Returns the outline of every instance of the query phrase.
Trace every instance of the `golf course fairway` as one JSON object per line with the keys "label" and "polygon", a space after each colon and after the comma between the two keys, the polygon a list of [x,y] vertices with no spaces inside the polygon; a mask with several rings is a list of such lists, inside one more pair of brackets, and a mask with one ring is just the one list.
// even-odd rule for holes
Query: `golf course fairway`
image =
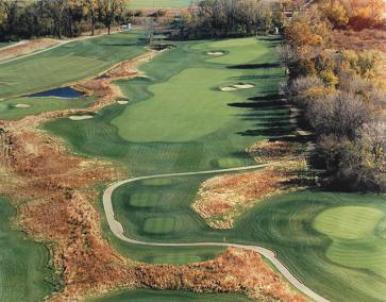
{"label": "golf course fairway", "polygon": [[119,33],[106,36],[89,38],[60,45],[39,53],[30,55],[22,56],[13,60],[0,62],[0,98],[6,98],[25,95],[43,91],[94,76],[110,67],[114,64],[133,57],[145,52],[145,41],[143,40],[144,34],[141,32],[132,32],[130,33]]}
{"label": "golf course fairway", "polygon": [[[282,103],[277,93],[279,82],[285,80],[284,71],[278,64],[278,57],[274,50],[278,43],[274,38],[245,38],[217,41],[177,42],[175,47],[141,67],[143,76],[130,80],[117,82],[129,101],[127,105],[112,105],[99,112],[93,119],[75,122],[60,118],[45,125],[45,129],[64,138],[74,151],[81,154],[113,160],[126,169],[132,177],[170,173],[225,169],[253,165],[253,161],[245,150],[258,140],[284,136],[293,133],[297,126],[291,120],[288,106]],[[360,194],[344,194],[306,190],[279,196],[258,204],[238,219],[233,229],[220,231],[211,229],[191,208],[200,184],[213,175],[190,175],[178,177],[174,176],[140,180],[122,185],[113,192],[112,199],[116,219],[123,225],[125,237],[148,242],[169,243],[218,242],[262,246],[276,252],[278,258],[298,280],[330,301],[386,301],[385,254],[386,205],[383,196]],[[183,263],[208,259],[224,249],[197,247],[170,248],[164,247],[141,247],[116,239],[103,220],[103,229],[107,239],[123,254],[131,258],[152,263]],[[129,299],[133,292],[127,292],[116,299]],[[222,52],[220,56],[209,56],[210,52]]]}
{"label": "golf course fairway", "polygon": [[11,207],[5,199],[0,198],[0,301],[14,302],[25,301],[37,302],[42,300],[54,290],[53,276],[53,272],[49,267],[49,254],[48,250],[44,245],[36,243],[31,239],[27,238],[22,232],[15,229],[10,223],[15,214],[15,210]]}

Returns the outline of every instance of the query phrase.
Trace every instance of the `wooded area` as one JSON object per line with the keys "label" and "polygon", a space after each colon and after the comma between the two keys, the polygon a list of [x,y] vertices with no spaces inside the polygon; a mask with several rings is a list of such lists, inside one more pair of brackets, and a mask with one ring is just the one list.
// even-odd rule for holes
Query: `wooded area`
{"label": "wooded area", "polygon": [[127,0],[42,0],[38,1],[4,0],[0,0],[0,40],[17,40],[23,38],[28,38],[44,36],[67,37],[79,36],[83,32],[90,31],[93,35],[96,28],[101,28],[105,27],[110,32],[112,26],[116,23],[120,23],[126,19]]}
{"label": "wooded area", "polygon": [[317,144],[313,159],[316,166],[326,170],[324,181],[328,184],[340,189],[384,191],[386,188],[385,131],[380,113],[385,109],[386,89],[384,81],[384,54],[377,50],[368,48],[359,50],[350,49],[350,44],[344,49],[337,48],[332,41],[335,28],[360,29],[379,27],[384,21],[384,2],[376,0],[372,1],[320,1],[320,5],[314,5],[296,15],[285,28],[286,45],[282,48],[282,56],[290,73],[290,80],[286,89],[290,99],[305,112],[305,121],[316,134]]}

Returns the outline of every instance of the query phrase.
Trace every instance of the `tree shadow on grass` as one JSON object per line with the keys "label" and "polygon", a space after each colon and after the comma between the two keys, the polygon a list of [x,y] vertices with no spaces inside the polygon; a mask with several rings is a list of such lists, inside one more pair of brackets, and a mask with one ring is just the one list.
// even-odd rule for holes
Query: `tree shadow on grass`
{"label": "tree shadow on grass", "polygon": [[277,68],[282,66],[278,63],[262,63],[260,64],[245,64],[237,65],[227,66],[228,69],[260,69],[273,68]]}

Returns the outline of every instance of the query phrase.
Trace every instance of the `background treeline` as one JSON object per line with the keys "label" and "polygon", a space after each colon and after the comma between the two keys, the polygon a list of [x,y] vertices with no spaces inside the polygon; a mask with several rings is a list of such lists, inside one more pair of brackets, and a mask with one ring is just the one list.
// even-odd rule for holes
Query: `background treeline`
{"label": "background treeline", "polygon": [[[333,29],[337,27],[348,26],[352,9],[345,8],[348,1],[329,0],[309,7],[295,16],[287,25],[285,29],[286,44],[282,50],[283,59],[289,71],[290,78],[286,91],[295,104],[304,110],[305,123],[316,132],[316,148],[312,158],[314,165],[326,171],[323,177],[323,182],[338,189],[386,191],[386,165],[385,152],[386,148],[384,118],[381,114],[386,105],[386,84],[384,80],[384,54],[376,50],[335,49],[330,39],[334,33]],[[373,11],[373,6],[376,1],[360,2],[363,12],[371,12],[372,17],[379,16],[370,22],[381,22],[383,11]]]}
{"label": "background treeline", "polygon": [[28,1],[14,0],[0,0],[0,40],[17,40],[23,38],[27,38],[45,36],[54,36],[60,38],[63,36],[70,37],[76,36],[86,31],[94,32],[95,28],[106,28],[110,31],[111,27],[115,24],[122,22],[126,18],[127,0],[32,0]]}
{"label": "background treeline", "polygon": [[211,37],[221,37],[234,35],[246,35],[255,34],[259,32],[274,32],[276,27],[280,26],[282,18],[280,7],[278,3],[274,4],[268,1],[252,0],[203,0],[183,14],[178,24],[179,34],[184,38]]}

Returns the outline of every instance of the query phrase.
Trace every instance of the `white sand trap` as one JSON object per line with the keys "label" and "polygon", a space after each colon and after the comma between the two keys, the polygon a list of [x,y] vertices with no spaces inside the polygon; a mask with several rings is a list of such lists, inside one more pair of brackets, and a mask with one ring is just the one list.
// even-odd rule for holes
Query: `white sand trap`
{"label": "white sand trap", "polygon": [[232,86],[235,87],[237,89],[247,89],[254,88],[255,86],[251,84],[236,84]]}
{"label": "white sand trap", "polygon": [[119,104],[122,105],[128,104],[128,101],[121,100],[116,102]]}
{"label": "white sand trap", "polygon": [[220,56],[224,55],[224,52],[216,51],[212,51],[208,52],[208,55],[213,56]]}
{"label": "white sand trap", "polygon": [[26,104],[16,104],[15,107],[18,108],[27,108],[32,107],[30,105]]}
{"label": "white sand trap", "polygon": [[234,91],[238,90],[238,89],[232,86],[226,86],[228,87],[224,87],[220,88],[221,91],[226,92]]}
{"label": "white sand trap", "polygon": [[75,121],[84,120],[91,119],[94,117],[91,115],[84,115],[80,116],[74,115],[75,116],[71,116],[68,118]]}

